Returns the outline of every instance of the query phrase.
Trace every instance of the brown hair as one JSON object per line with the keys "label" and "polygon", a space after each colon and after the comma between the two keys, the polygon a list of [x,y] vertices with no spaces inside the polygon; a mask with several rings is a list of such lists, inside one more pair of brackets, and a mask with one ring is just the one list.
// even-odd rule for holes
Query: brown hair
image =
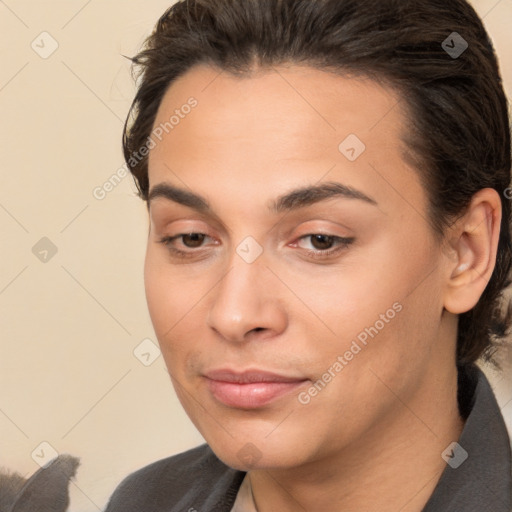
{"label": "brown hair", "polygon": [[[126,123],[123,140],[125,158],[135,179],[140,197],[147,201],[149,184],[147,158],[133,159],[150,136],[159,106],[168,87],[195,64],[205,63],[237,75],[250,75],[258,65],[262,68],[285,63],[300,64],[337,72],[363,75],[392,84],[404,96],[410,114],[407,147],[414,158],[429,200],[429,221],[439,238],[454,219],[464,213],[477,190],[490,187],[502,194],[510,186],[511,150],[508,110],[495,52],[481,21],[471,6],[464,0],[255,0],[189,0],[177,2],[163,14],[141,52],[132,60],[140,71],[140,84]],[[458,317],[457,361],[459,365],[471,364],[481,356],[490,361],[498,345],[503,344],[512,315],[512,305],[503,308],[503,291],[508,286],[511,263],[510,202],[502,200],[503,214],[496,266],[490,280],[476,307]]]}

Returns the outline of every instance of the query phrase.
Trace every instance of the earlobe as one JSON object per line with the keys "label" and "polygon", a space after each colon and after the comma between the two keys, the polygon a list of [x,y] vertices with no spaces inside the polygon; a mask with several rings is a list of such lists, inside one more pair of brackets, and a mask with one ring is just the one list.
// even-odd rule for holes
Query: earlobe
{"label": "earlobe", "polygon": [[444,298],[444,308],[454,314],[461,314],[467,312],[477,304],[491,277],[495,266],[501,220],[501,200],[499,194],[493,189],[483,189],[474,195],[465,215],[458,220],[452,229],[452,248],[456,256],[446,259],[449,273]]}

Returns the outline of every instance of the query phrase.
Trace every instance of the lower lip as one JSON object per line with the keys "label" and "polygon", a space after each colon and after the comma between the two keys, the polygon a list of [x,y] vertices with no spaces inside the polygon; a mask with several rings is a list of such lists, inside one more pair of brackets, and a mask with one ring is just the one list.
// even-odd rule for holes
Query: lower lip
{"label": "lower lip", "polygon": [[207,379],[207,381],[210,391],[216,399],[225,405],[236,408],[253,409],[259,408],[269,404],[275,400],[295,390],[304,384],[305,381],[283,382],[267,382],[245,383],[244,384]]}

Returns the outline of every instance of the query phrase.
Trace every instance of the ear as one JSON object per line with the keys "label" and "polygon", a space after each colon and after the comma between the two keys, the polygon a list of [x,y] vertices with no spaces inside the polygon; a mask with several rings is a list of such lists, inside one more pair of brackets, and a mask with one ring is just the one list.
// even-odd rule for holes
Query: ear
{"label": "ear", "polygon": [[481,190],[474,195],[466,212],[462,217],[458,219],[450,229],[449,253],[446,254],[447,274],[447,284],[444,296],[444,308],[454,314],[462,314],[473,308],[486,288],[495,267],[502,215],[501,199],[497,191],[493,189],[487,188]]}

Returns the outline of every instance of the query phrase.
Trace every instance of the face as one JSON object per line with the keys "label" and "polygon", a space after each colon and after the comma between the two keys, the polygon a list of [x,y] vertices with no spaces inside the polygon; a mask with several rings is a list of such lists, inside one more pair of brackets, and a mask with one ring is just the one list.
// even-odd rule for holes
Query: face
{"label": "face", "polygon": [[402,138],[406,118],[395,92],[368,79],[343,77],[306,67],[288,66],[240,79],[201,64],[190,70],[169,88],[161,104],[154,127],[158,136],[149,156],[150,225],[145,266],[145,285],[150,316],[175,388],[184,409],[214,451],[225,463],[240,469],[298,467],[342,452],[366,442],[382,427],[403,415],[402,401],[413,402],[425,389],[430,369],[447,361],[454,347],[439,341],[442,308],[442,277],[437,264],[441,254],[426,220],[427,200],[416,171],[405,162]]}

